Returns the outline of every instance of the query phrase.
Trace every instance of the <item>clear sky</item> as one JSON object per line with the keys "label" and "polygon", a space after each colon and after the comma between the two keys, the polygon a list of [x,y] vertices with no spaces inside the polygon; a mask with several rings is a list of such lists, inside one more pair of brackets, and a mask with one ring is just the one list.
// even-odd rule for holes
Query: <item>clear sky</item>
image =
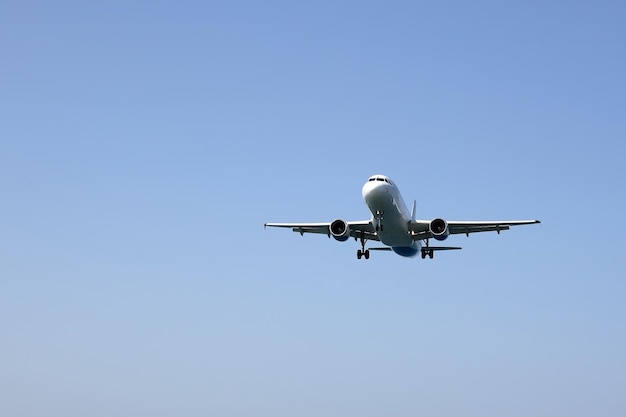
{"label": "clear sky", "polygon": [[[0,413],[5,416],[462,416],[626,416],[626,270],[624,263],[626,88],[626,4],[622,1],[337,2],[153,1],[70,2],[6,1],[0,7]],[[442,217],[455,220],[542,219],[542,225],[521,227],[504,233],[451,237],[447,242],[465,249],[436,255],[435,260],[408,259],[378,251],[367,261],[356,259],[357,244],[262,227],[268,221],[364,220],[370,216],[359,195],[363,182],[378,172],[395,180],[408,203],[417,198],[418,218]]]}

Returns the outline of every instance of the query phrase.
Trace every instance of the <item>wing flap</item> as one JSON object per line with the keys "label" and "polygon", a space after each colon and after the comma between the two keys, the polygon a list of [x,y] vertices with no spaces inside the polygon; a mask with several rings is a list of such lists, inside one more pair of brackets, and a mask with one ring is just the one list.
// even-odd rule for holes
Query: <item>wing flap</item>
{"label": "wing flap", "polygon": [[509,225],[504,224],[486,225],[472,225],[464,224],[454,225],[448,224],[449,229],[451,234],[459,234],[463,233],[467,235],[471,233],[485,232],[494,231],[498,232],[505,230],[509,230]]}

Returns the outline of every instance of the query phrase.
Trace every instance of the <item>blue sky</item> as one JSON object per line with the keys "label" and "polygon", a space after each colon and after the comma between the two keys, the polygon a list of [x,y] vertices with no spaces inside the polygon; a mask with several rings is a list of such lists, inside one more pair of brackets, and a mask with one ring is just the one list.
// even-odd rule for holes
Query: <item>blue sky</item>
{"label": "blue sky", "polygon": [[[626,411],[626,317],[623,255],[625,88],[626,7],[623,2],[391,2],[130,2],[5,2],[0,9],[0,195],[0,414],[16,416],[204,415],[235,416],[521,415],[622,416]],[[543,223],[496,234],[449,238],[465,249],[424,261],[375,252],[369,261],[356,260],[358,244],[262,228],[265,221],[361,220],[370,216],[359,195],[362,184],[374,173],[384,173],[396,181],[407,201],[418,199],[418,217],[462,220],[540,218]]]}

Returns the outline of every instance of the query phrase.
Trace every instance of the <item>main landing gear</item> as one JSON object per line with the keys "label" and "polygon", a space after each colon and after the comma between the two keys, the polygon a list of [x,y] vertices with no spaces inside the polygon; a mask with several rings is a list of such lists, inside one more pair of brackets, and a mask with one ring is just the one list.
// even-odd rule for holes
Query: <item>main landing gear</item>
{"label": "main landing gear", "polygon": [[430,259],[433,259],[434,255],[434,250],[429,248],[429,242],[427,238],[426,241],[426,247],[422,247],[421,250],[421,258],[424,259],[425,259],[427,255]]}
{"label": "main landing gear", "polygon": [[369,250],[365,250],[365,242],[366,242],[363,231],[360,234],[360,240],[362,247],[362,249],[357,250],[357,259],[359,259],[359,260],[363,257],[365,257],[365,259],[369,259],[369,254],[370,256]]}

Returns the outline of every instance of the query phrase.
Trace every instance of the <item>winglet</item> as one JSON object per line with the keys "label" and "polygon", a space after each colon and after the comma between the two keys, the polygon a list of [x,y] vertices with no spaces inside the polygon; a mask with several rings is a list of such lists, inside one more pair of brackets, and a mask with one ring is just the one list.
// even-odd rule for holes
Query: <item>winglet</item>
{"label": "winglet", "polygon": [[413,203],[411,213],[411,219],[414,220],[415,220],[416,210],[416,200],[414,200]]}

